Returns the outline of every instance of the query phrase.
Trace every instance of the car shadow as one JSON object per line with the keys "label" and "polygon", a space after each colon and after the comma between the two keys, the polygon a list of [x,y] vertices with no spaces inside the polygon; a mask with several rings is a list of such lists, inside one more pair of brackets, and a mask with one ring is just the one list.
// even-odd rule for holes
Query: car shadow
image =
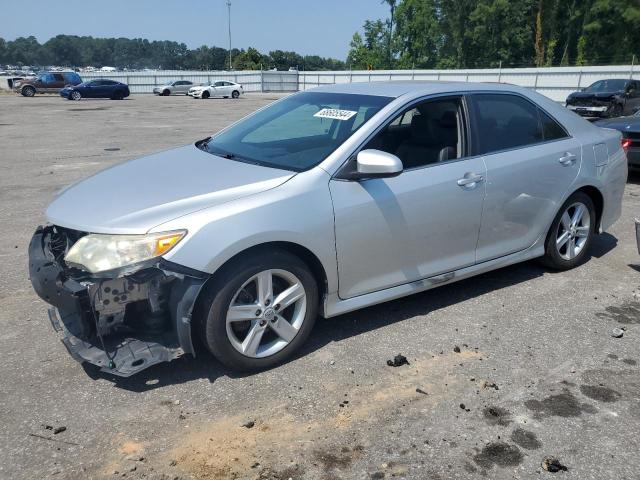
{"label": "car shadow", "polygon": [[[557,272],[546,269],[535,261],[529,261],[486,273],[437,288],[328,319],[318,318],[312,334],[307,342],[287,363],[309,355],[331,343],[336,342],[416,317],[426,315],[487,293],[516,285],[546,275],[552,275]],[[132,392],[141,392],[201,379],[214,383],[218,377],[243,378],[257,373],[240,373],[231,371],[220,364],[199,342],[195,342],[196,357],[186,356],[172,362],[157,364],[129,378],[118,377],[101,371],[91,365],[82,365],[92,379],[106,379],[113,382],[115,387]],[[605,233],[594,238],[590,251],[590,257],[602,258],[617,245],[617,239],[612,235]]]}
{"label": "car shadow", "polygon": [[640,185],[640,171],[636,170],[631,170],[631,168],[628,172],[627,184],[628,183],[636,185]]}

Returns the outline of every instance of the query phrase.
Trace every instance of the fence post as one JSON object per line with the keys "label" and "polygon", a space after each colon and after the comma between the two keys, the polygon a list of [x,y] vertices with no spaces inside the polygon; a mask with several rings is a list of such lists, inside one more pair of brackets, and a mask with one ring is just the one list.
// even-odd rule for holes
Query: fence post
{"label": "fence post", "polygon": [[635,53],[632,57],[631,67],[630,74],[630,80],[634,79],[633,78],[633,74],[635,59]]}
{"label": "fence post", "polygon": [[262,93],[264,93],[264,72],[262,69],[260,73],[261,92]]}
{"label": "fence post", "polygon": [[334,71],[333,78],[333,84],[336,84],[336,74]]}
{"label": "fence post", "polygon": [[500,61],[499,64],[498,81],[499,84],[501,81],[501,75],[502,65],[502,61]]}
{"label": "fence post", "polygon": [[538,82],[539,72],[536,68],[536,73],[534,83],[534,90],[537,90]]}
{"label": "fence post", "polygon": [[583,71],[581,67],[580,69],[579,74],[578,84],[577,88],[580,89],[581,87],[581,83],[582,75]]}

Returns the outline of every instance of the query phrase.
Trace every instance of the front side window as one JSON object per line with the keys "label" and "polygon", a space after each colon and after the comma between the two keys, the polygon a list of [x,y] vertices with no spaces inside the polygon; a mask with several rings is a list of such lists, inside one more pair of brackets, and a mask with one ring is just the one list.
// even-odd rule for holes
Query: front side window
{"label": "front side window", "polygon": [[214,86],[217,87],[219,87],[224,86],[224,82],[220,81],[216,82],[215,82]]}
{"label": "front side window", "polygon": [[393,98],[379,96],[310,92],[303,92],[286,98],[260,111],[243,121],[209,139],[198,143],[197,146],[205,151],[231,159],[277,168],[299,171],[308,169],[320,163],[378,111],[390,102]]}
{"label": "front side window", "polygon": [[364,149],[377,149],[396,155],[401,159],[404,169],[411,169],[463,157],[462,110],[460,98],[446,98],[422,102],[404,111],[395,117],[372,139],[365,145]]}

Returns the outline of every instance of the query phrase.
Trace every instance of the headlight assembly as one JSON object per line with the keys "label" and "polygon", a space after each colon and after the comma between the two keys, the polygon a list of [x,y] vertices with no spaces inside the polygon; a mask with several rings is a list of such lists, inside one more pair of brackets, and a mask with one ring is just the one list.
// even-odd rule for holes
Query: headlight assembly
{"label": "headlight assembly", "polygon": [[78,267],[91,273],[97,273],[124,267],[164,255],[172,249],[187,234],[185,230],[141,235],[120,235],[90,234],[80,238],[69,250],[65,256],[65,260],[69,265]]}

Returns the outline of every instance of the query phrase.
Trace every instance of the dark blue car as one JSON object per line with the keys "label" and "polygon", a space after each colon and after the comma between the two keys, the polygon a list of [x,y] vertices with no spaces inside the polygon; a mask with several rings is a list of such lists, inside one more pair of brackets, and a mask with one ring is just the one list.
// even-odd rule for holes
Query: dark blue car
{"label": "dark blue car", "polygon": [[68,86],[59,91],[61,96],[70,100],[79,100],[82,98],[108,98],[116,100],[121,100],[130,95],[130,91],[128,85],[116,81],[105,79],[97,79],[88,81],[75,86]]}

